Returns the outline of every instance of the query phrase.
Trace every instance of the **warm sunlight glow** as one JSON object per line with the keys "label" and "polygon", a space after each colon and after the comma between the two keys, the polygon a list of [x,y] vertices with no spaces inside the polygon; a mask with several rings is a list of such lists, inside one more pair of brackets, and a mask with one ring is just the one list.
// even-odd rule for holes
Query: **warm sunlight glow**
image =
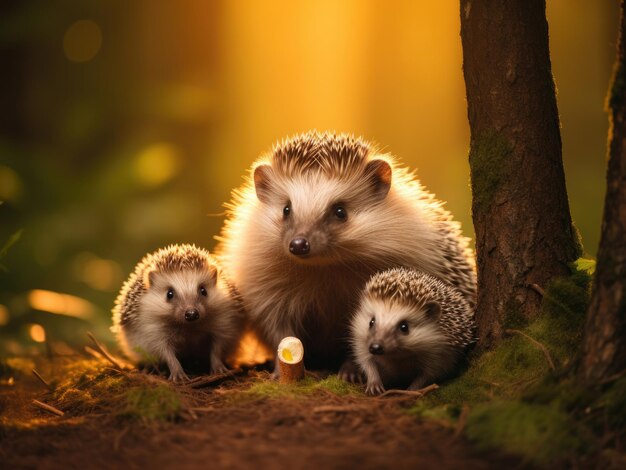
{"label": "warm sunlight glow", "polygon": [[75,296],[44,290],[37,289],[29,291],[28,298],[28,302],[33,309],[52,313],[86,319],[94,317],[95,309],[93,304],[84,299]]}
{"label": "warm sunlight glow", "polygon": [[100,49],[102,42],[102,36],[100,28],[97,23],[91,20],[79,20],[72,24],[65,33],[63,41],[63,46],[66,57],[73,62],[87,62],[94,58]]}
{"label": "warm sunlight glow", "polygon": [[262,343],[253,332],[247,331],[242,337],[239,348],[235,356],[231,361],[234,367],[238,367],[243,365],[250,366],[257,364],[262,364],[274,358],[273,355],[269,349]]}
{"label": "warm sunlight glow", "polygon": [[6,306],[0,304],[0,326],[4,326],[4,325],[8,324],[10,317],[9,312]]}
{"label": "warm sunlight glow", "polygon": [[18,199],[22,191],[22,184],[17,172],[6,166],[0,165],[0,200],[5,201],[14,201]]}
{"label": "warm sunlight glow", "polygon": [[173,145],[166,143],[158,143],[145,148],[137,157],[135,164],[136,175],[140,182],[146,186],[151,187],[156,187],[161,185],[172,179],[177,173],[179,169],[179,165],[180,151]]}
{"label": "warm sunlight glow", "polygon": [[85,266],[83,279],[85,283],[98,290],[108,291],[116,287],[121,278],[121,270],[118,264],[114,261],[102,259],[92,259]]}
{"label": "warm sunlight glow", "polygon": [[104,259],[98,257],[92,253],[87,252],[83,252],[76,257],[74,263],[74,274],[76,279],[88,285],[94,289],[109,292],[117,290],[123,280],[123,275],[122,270],[118,263],[112,260]]}
{"label": "warm sunlight glow", "polygon": [[29,333],[31,337],[32,340],[39,343],[45,342],[46,338],[46,333],[44,327],[39,324],[32,324],[29,328]]}

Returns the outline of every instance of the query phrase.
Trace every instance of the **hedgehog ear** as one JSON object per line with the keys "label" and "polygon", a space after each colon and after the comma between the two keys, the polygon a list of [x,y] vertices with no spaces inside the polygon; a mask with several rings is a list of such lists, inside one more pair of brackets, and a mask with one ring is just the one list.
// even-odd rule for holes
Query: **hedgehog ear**
{"label": "hedgehog ear", "polygon": [[439,318],[441,311],[441,307],[439,303],[435,301],[431,301],[426,303],[425,302],[424,308],[423,306],[425,313],[426,317],[432,320],[435,320]]}
{"label": "hedgehog ear", "polygon": [[154,284],[156,275],[155,271],[151,270],[147,270],[149,271],[145,272],[143,281],[144,285],[145,288],[148,289]]}
{"label": "hedgehog ear", "polygon": [[210,281],[212,285],[215,285],[217,282],[218,278],[220,274],[220,269],[217,267],[215,267],[211,270],[210,275]]}
{"label": "hedgehog ear", "polygon": [[377,199],[382,200],[386,197],[391,186],[392,176],[392,170],[390,164],[384,160],[380,159],[374,159],[367,163],[365,171],[367,176],[369,177],[372,183]]}
{"label": "hedgehog ear", "polygon": [[263,164],[258,166],[254,169],[253,176],[256,194],[259,200],[264,203],[268,203],[270,198],[271,186],[271,178],[273,174],[271,166],[266,164]]}

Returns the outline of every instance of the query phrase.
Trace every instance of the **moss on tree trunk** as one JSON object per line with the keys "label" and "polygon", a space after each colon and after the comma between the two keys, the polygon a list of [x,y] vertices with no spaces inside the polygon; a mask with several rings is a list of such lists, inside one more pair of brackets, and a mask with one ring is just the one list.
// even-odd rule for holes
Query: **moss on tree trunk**
{"label": "moss on tree trunk", "polygon": [[478,295],[477,318],[481,347],[490,347],[499,341],[509,317],[532,318],[537,312],[542,298],[528,286],[534,284],[545,287],[551,278],[569,274],[568,264],[577,259],[581,251],[580,242],[571,221],[563,168],[558,114],[550,61],[544,0],[461,0],[461,33],[469,119],[471,131],[470,161],[473,198],[472,209],[475,228],[479,291]]}

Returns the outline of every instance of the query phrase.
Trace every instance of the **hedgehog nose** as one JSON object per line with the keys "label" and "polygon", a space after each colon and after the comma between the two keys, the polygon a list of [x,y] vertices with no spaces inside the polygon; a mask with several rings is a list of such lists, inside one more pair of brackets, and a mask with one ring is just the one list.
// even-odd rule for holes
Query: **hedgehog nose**
{"label": "hedgehog nose", "polygon": [[306,238],[300,237],[301,238],[296,238],[291,241],[289,245],[289,249],[292,254],[300,256],[301,255],[305,255],[309,253],[310,249],[310,244]]}
{"label": "hedgehog nose", "polygon": [[380,355],[384,354],[384,349],[382,345],[377,343],[374,343],[370,345],[369,348],[370,353],[376,355]]}
{"label": "hedgehog nose", "polygon": [[198,310],[194,309],[190,309],[192,310],[187,310],[185,313],[185,319],[188,321],[194,321],[198,319],[199,318],[199,314]]}

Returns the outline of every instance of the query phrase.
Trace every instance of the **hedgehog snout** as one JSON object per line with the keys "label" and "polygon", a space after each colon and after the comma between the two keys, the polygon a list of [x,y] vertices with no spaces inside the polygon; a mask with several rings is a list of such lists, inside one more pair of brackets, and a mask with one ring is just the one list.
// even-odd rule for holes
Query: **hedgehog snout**
{"label": "hedgehog snout", "polygon": [[374,355],[381,355],[385,353],[383,345],[377,343],[373,343],[369,345],[369,349],[370,353]]}
{"label": "hedgehog snout", "polygon": [[190,310],[186,310],[184,316],[185,316],[185,320],[190,321],[190,322],[199,319],[199,311],[196,309],[188,309]]}
{"label": "hedgehog snout", "polygon": [[310,251],[310,243],[306,238],[302,237],[299,237],[292,239],[289,245],[289,251],[296,256],[300,256],[308,254]]}

